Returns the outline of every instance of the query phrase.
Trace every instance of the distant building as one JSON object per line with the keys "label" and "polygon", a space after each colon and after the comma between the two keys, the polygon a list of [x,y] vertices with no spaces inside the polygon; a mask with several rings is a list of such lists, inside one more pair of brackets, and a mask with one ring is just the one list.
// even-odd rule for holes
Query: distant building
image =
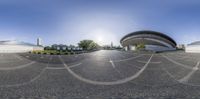
{"label": "distant building", "polygon": [[0,53],[20,53],[32,51],[37,50],[44,50],[44,47],[35,45],[33,44],[22,42],[17,41],[13,41],[7,40],[9,41],[0,41]]}
{"label": "distant building", "polygon": [[41,38],[37,38],[37,46],[42,46],[42,39]]}
{"label": "distant building", "polygon": [[72,51],[80,50],[84,50],[82,48],[76,47],[72,45],[69,46],[61,44],[57,45],[59,44],[53,44],[52,47],[54,50],[74,50]]}
{"label": "distant building", "polygon": [[113,42],[111,42],[111,48],[113,48]]}
{"label": "distant building", "polygon": [[183,44],[178,44],[177,47],[177,49],[185,50],[185,45]]}
{"label": "distant building", "polygon": [[185,51],[188,53],[200,53],[200,41],[195,41],[197,42],[194,42],[190,44],[189,44],[185,47]]}
{"label": "distant building", "polygon": [[59,44],[60,45],[56,44],[53,44],[52,47],[54,50],[67,50],[68,46],[67,48],[67,45]]}

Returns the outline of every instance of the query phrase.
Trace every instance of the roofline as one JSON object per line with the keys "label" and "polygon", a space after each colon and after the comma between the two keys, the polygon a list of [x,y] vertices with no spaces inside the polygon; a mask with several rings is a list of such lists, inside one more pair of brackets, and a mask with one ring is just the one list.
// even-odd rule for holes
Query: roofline
{"label": "roofline", "polygon": [[140,31],[132,32],[124,36],[120,41],[121,45],[122,43],[122,41],[128,37],[135,35],[142,34],[152,34],[157,35],[163,37],[172,42],[176,45],[178,44],[170,37],[165,34],[164,34],[160,32],[153,31],[149,30],[142,30]]}
{"label": "roofline", "polygon": [[[40,46],[33,44],[25,42],[14,40],[3,40],[5,41],[0,41],[0,46],[1,45],[17,45],[30,46],[38,47],[42,47],[44,46]],[[14,44],[1,44],[2,43],[12,42],[13,41],[18,43]]]}

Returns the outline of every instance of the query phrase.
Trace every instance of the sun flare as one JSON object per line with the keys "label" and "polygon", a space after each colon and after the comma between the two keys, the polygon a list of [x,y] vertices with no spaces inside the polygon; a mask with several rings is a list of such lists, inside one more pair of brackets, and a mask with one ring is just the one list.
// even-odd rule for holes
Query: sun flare
{"label": "sun flare", "polygon": [[97,29],[93,31],[93,33],[95,37],[94,36],[94,41],[100,45],[106,45],[107,43],[105,42],[109,41],[109,38],[111,38],[110,34],[112,34],[108,31],[103,29]]}

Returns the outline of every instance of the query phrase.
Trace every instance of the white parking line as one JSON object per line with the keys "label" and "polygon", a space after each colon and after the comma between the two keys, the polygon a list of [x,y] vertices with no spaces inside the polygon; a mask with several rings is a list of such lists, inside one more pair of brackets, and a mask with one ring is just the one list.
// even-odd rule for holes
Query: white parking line
{"label": "white parking line", "polygon": [[120,74],[121,75],[123,74],[116,68],[114,67],[116,67],[114,63],[110,57],[110,61],[109,61],[111,64],[114,70]]}
{"label": "white parking line", "polygon": [[71,68],[76,67],[81,65],[83,63],[79,63],[74,65],[69,66],[69,68]]}
{"label": "white parking line", "polygon": [[45,72],[46,68],[42,69],[42,71],[38,74],[40,75],[38,75],[32,79],[30,81],[17,84],[10,84],[4,85],[0,85],[0,87],[16,87],[26,85],[30,83],[35,81],[40,78],[43,73]]}
{"label": "white parking line", "polygon": [[32,65],[33,64],[37,62],[33,61],[32,62],[22,65],[14,67],[0,67],[0,70],[14,70],[24,68]]}
{"label": "white parking line", "polygon": [[[162,62],[160,61],[156,62],[149,62],[152,64],[160,64]],[[144,63],[148,63],[145,61],[137,60],[137,62]]]}
{"label": "white parking line", "polygon": [[195,65],[197,66],[193,67],[192,71],[187,74],[187,75],[178,81],[182,82],[188,82],[188,81],[193,74],[198,70],[198,67],[200,63],[200,61]]}
{"label": "white parking line", "polygon": [[54,70],[59,69],[65,69],[65,67],[48,67],[45,69],[56,69]]}
{"label": "white parking line", "polygon": [[35,81],[41,77],[41,76],[45,71],[48,67],[50,59],[51,60],[52,60],[52,56],[51,56],[49,61],[48,62],[48,63],[45,68],[42,69],[42,70],[37,76],[30,80],[26,82],[15,84],[14,84],[0,85],[0,87],[17,87],[29,84]]}
{"label": "white parking line", "polygon": [[111,63],[111,64],[114,69],[115,67],[115,65],[111,59],[111,57],[109,62]]}
{"label": "white parking line", "polygon": [[175,64],[179,66],[181,66],[188,69],[192,69],[192,67],[185,65],[175,61],[164,55],[162,55],[163,57]]}
{"label": "white parking line", "polygon": [[22,60],[23,60],[20,56],[16,55],[14,55],[17,59]]}
{"label": "white parking line", "polygon": [[164,71],[173,79],[175,79],[173,80],[180,83],[181,82],[177,81],[177,79],[168,71],[166,69],[163,65],[162,67],[163,71]]}
{"label": "white parking line", "polygon": [[200,87],[200,85],[188,83],[189,82],[177,80],[176,77],[173,76],[170,72],[166,70],[167,69],[162,66],[162,69],[175,81],[182,84],[187,85],[198,87]]}
{"label": "white parking line", "polygon": [[59,55],[59,57],[65,67],[69,73],[75,77],[76,78],[86,83],[97,85],[113,85],[122,84],[130,81],[134,79],[135,79],[140,76],[141,72],[142,74],[143,72],[147,67],[151,60],[153,56],[153,54],[152,54],[148,61],[143,67],[143,68],[134,75],[130,77],[127,77],[127,78],[115,81],[107,82],[95,81],[88,79],[84,78],[81,76],[80,76],[71,70],[68,66],[63,60]]}
{"label": "white parking line", "polygon": [[169,57],[176,57],[176,58],[181,60],[182,59],[191,59],[191,57],[187,56],[174,56],[174,54],[172,55],[168,56],[170,55],[166,55]]}
{"label": "white parking line", "polygon": [[126,61],[138,58],[143,56],[145,55],[138,55],[138,56],[125,59],[120,60],[116,60],[113,62],[119,62]]}

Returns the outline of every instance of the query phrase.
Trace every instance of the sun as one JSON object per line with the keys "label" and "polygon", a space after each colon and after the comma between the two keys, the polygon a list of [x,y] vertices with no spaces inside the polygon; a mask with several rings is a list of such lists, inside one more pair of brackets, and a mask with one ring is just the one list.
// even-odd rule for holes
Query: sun
{"label": "sun", "polygon": [[104,45],[105,44],[107,40],[105,39],[107,39],[106,35],[108,32],[108,31],[101,29],[95,29],[93,32],[94,38],[93,38],[95,42],[99,44],[100,45]]}
{"label": "sun", "polygon": [[96,39],[97,37],[96,41],[98,44],[102,44],[103,43],[103,39],[102,36],[97,36]]}
{"label": "sun", "polygon": [[115,41],[115,37],[112,32],[106,29],[101,28],[98,28],[94,29],[94,30],[89,33],[91,33],[91,37],[93,37],[92,40],[93,40],[97,43],[102,46],[104,45],[108,45],[112,42]]}

